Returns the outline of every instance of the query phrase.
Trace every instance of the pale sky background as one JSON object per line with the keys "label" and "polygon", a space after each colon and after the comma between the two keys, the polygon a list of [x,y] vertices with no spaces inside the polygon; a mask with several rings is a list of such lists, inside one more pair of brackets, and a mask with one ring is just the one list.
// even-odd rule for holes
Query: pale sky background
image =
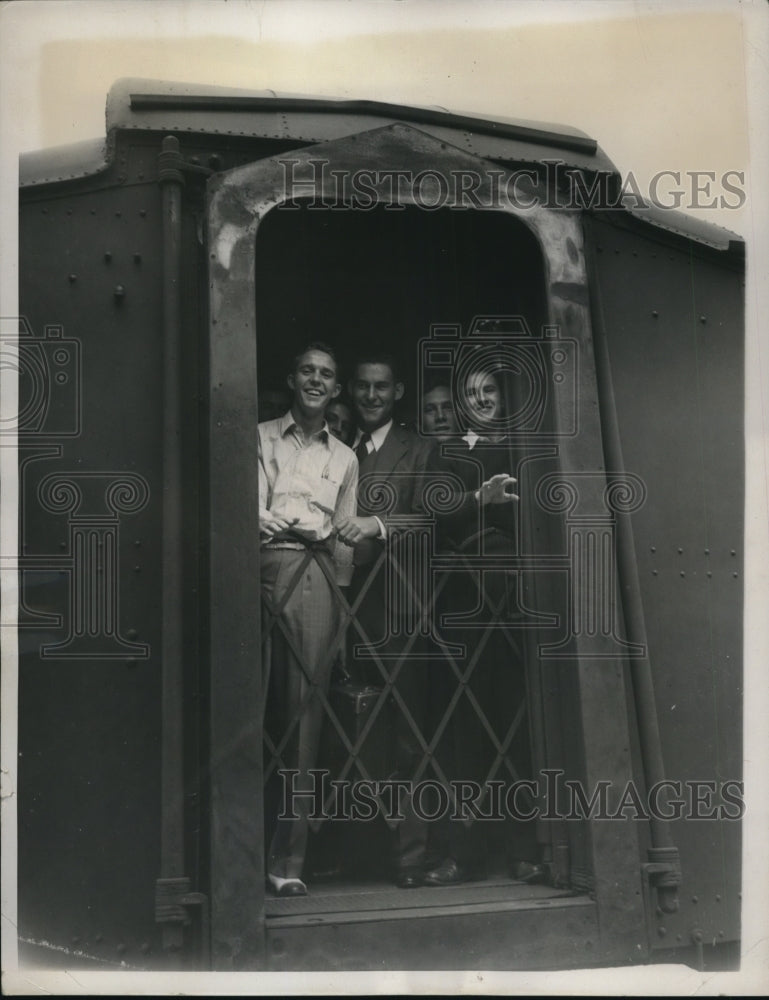
{"label": "pale sky background", "polygon": [[[769,213],[766,189],[769,173],[769,8],[765,0],[493,0],[225,0],[21,0],[0,4],[0,318],[17,316],[17,153],[104,135],[105,98],[113,81],[124,76],[445,107],[455,111],[544,121],[577,127],[595,138],[625,177],[631,169],[643,193],[658,171],[744,171],[747,199],[742,209],[690,209],[692,213],[743,235],[748,243],[746,350],[746,436],[747,462],[745,659],[748,678],[746,791],[750,811],[746,820],[743,969],[739,975],[705,976],[683,967],[570,973],[452,977],[449,986],[467,991],[656,994],[768,992],[767,901],[769,897],[769,818],[766,661],[769,656],[769,505],[768,501],[769,349],[765,316],[769,315]],[[4,761],[15,759],[15,644],[13,632],[4,628]],[[11,449],[3,448],[1,553],[15,552],[15,461]],[[255,987],[195,974],[166,981],[159,989],[231,995]],[[368,991],[403,992],[436,990],[434,977],[385,975],[365,980]],[[36,980],[49,992],[73,992],[77,986],[65,974],[39,973]],[[4,851],[15,848],[14,802],[4,799]],[[268,992],[297,991],[308,981],[285,975],[263,987]],[[342,988],[339,977],[314,977],[311,989],[334,993]],[[2,372],[3,406],[13,408],[16,384]],[[3,886],[3,915],[12,921],[15,902],[9,882]],[[96,973],[78,973],[91,992],[106,988]],[[118,989],[129,989],[124,973]]]}
{"label": "pale sky background", "polygon": [[[722,0],[640,3],[629,0],[498,0],[472,3],[467,0],[180,0],[21,0],[4,5],[2,52],[2,131],[5,149],[36,149],[103,135],[105,95],[116,78],[130,76],[329,96],[442,106],[454,110],[573,125],[595,138],[625,176],[632,170],[645,195],[655,171],[746,171],[749,165],[744,49],[756,27],[758,3]],[[749,208],[738,211],[714,208],[691,211],[745,235]]]}

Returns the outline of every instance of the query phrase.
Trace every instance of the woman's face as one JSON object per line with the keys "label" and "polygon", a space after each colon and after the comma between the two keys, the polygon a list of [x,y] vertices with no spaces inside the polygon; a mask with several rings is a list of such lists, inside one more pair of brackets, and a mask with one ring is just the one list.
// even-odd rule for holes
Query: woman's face
{"label": "woman's face", "polygon": [[469,374],[465,383],[465,396],[467,408],[477,423],[484,425],[490,425],[500,419],[504,414],[504,405],[499,384],[495,376],[490,373],[478,372]]}

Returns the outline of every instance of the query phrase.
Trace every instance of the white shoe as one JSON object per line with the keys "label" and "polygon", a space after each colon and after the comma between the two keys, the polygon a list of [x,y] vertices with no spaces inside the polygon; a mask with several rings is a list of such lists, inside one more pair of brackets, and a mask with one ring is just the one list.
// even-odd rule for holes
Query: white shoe
{"label": "white shoe", "polygon": [[307,889],[305,884],[300,878],[285,878],[268,874],[268,879],[269,883],[276,895],[282,897],[307,895]]}

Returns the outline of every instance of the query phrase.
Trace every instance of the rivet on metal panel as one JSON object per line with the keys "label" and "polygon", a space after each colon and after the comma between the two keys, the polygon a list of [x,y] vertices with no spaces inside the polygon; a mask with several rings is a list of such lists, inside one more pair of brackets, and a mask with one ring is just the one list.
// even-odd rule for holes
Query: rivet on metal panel
{"label": "rivet on metal panel", "polygon": [[118,218],[122,216],[122,212],[120,211],[116,211],[115,213],[115,217],[119,217]]}
{"label": "rivet on metal panel", "polygon": [[149,954],[150,950],[151,950],[149,942],[144,941],[140,946],[140,950],[142,954]]}
{"label": "rivet on metal panel", "polygon": [[141,544],[141,540],[136,539],[134,542],[135,547],[140,547],[142,543]]}
{"label": "rivet on metal panel", "polygon": [[121,300],[125,297],[126,291],[124,286],[119,284],[120,285],[116,285],[113,291],[113,295],[116,300]]}
{"label": "rivet on metal panel", "polygon": [[683,554],[683,550],[682,547],[678,547],[677,551],[678,553],[679,554]]}
{"label": "rivet on metal panel", "polygon": [[684,571],[680,571],[680,575],[681,577],[685,577],[685,573]]}
{"label": "rivet on metal panel", "polygon": [[116,945],[116,952],[119,954],[124,954],[126,950],[126,946],[122,943],[120,943]]}
{"label": "rivet on metal panel", "polygon": [[99,943],[103,941],[103,934],[101,933],[97,933],[94,938],[95,942]]}
{"label": "rivet on metal panel", "polygon": [[710,579],[712,576],[712,572],[708,570],[707,575]]}
{"label": "rivet on metal panel", "polygon": [[72,214],[72,209],[67,209],[66,212],[67,216],[71,216]]}
{"label": "rivet on metal panel", "polygon": [[721,896],[720,894],[716,894],[715,898],[716,902],[720,902],[721,900]]}
{"label": "rivet on metal panel", "polygon": [[136,572],[140,572],[141,570],[141,566],[137,565],[134,566],[134,571]]}
{"label": "rivet on metal panel", "polygon": [[95,209],[91,209],[90,212],[91,215],[94,216],[96,215],[96,211]]}
{"label": "rivet on metal panel", "polygon": [[69,282],[72,283],[76,282],[77,278],[77,274],[71,273],[68,277]]}
{"label": "rivet on metal panel", "polygon": [[725,933],[723,930],[719,930],[718,932],[718,936],[721,937],[725,937]]}
{"label": "rivet on metal panel", "polygon": [[732,578],[738,578],[738,574],[737,572],[733,572],[732,576],[734,577]]}
{"label": "rivet on metal panel", "polygon": [[208,164],[211,169],[216,170],[220,169],[222,164],[221,157],[217,154],[211,154],[208,159]]}
{"label": "rivet on metal panel", "polygon": [[702,315],[700,317],[700,321],[703,325],[704,324],[708,321],[707,320],[706,316]]}
{"label": "rivet on metal panel", "polygon": [[62,550],[66,550],[67,546],[66,542],[63,541],[59,543],[59,548]]}
{"label": "rivet on metal panel", "polygon": [[655,546],[651,546],[650,550],[652,553],[656,553],[656,548]]}
{"label": "rivet on metal panel", "polygon": [[199,156],[194,155],[189,158],[191,163],[193,164],[200,165],[200,160]]}
{"label": "rivet on metal panel", "polygon": [[133,255],[133,259],[135,264],[140,264],[142,259],[141,254],[139,253],[134,253]]}
{"label": "rivet on metal panel", "polygon": [[126,634],[127,638],[132,639],[137,638],[138,634],[137,629],[132,627],[127,630]]}
{"label": "rivet on metal panel", "polygon": [[696,929],[692,931],[692,937],[695,942],[702,942],[703,938],[703,934],[701,930]]}
{"label": "rivet on metal panel", "polygon": [[658,572],[656,569],[652,571],[652,574],[656,576],[657,574],[658,576]]}
{"label": "rivet on metal panel", "polygon": [[693,895],[691,898],[692,903],[698,903],[698,897],[697,895]]}
{"label": "rivet on metal panel", "polygon": [[140,181],[144,180],[144,174],[140,172],[137,176]]}
{"label": "rivet on metal panel", "polygon": [[651,314],[653,318],[658,318],[659,314],[660,313],[656,310],[652,310],[652,312]]}
{"label": "rivet on metal panel", "polygon": [[619,249],[615,249],[615,254],[618,255],[620,254],[620,250]]}
{"label": "rivet on metal panel", "polygon": [[112,259],[112,253],[108,251],[104,253],[104,259],[105,263],[110,263]]}
{"label": "rivet on metal panel", "polygon": [[710,553],[710,552],[709,548],[704,549],[704,553],[707,557]]}
{"label": "rivet on metal panel", "polygon": [[660,926],[657,930],[658,936],[662,937],[666,936],[667,932],[667,930],[664,926]]}
{"label": "rivet on metal panel", "polygon": [[140,209],[139,214],[142,218],[146,217],[146,213],[147,214],[145,209]]}
{"label": "rivet on metal panel", "polygon": [[731,550],[730,554],[732,555],[730,556],[735,556],[736,554],[736,550]]}

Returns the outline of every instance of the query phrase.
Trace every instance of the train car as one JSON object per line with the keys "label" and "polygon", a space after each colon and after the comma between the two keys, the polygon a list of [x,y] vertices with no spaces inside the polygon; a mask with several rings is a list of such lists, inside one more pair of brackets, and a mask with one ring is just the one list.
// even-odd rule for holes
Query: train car
{"label": "train car", "polygon": [[[720,969],[739,961],[742,722],[744,246],[739,236],[635,198],[596,141],[576,129],[371,102],[295,97],[133,79],[116,82],[107,99],[106,138],[21,158],[18,460],[20,465],[18,883],[20,960],[28,966],[212,970],[559,969],[674,961]],[[487,877],[445,888],[396,889],[375,861],[388,837],[375,823],[349,830],[318,820],[308,896],[276,899],[265,887],[263,788],[280,755],[264,738],[256,427],[259,393],[283,381],[293,350],[315,339],[332,341],[344,356],[370,341],[389,342],[408,374],[401,418],[420,424],[420,378],[426,366],[455,372],[466,349],[508,359],[516,379],[515,448],[519,493],[517,550],[500,563],[465,562],[464,572],[505,572],[515,591],[500,619],[475,618],[479,648],[499,628],[526,665],[526,691],[517,702],[501,685],[492,724],[488,706],[479,706],[495,761],[487,777],[505,791],[517,777],[509,755],[519,719],[527,720],[543,880],[514,879],[501,863],[509,822],[494,825]],[[334,777],[365,776],[370,753],[387,746],[388,685],[375,690],[378,717],[359,740],[340,699],[328,701],[326,751]],[[431,544],[440,497],[421,519],[402,528],[426,553],[429,580],[454,568]],[[434,778],[430,738],[422,733],[424,776]],[[340,854],[370,859],[357,867],[340,864]]]}

